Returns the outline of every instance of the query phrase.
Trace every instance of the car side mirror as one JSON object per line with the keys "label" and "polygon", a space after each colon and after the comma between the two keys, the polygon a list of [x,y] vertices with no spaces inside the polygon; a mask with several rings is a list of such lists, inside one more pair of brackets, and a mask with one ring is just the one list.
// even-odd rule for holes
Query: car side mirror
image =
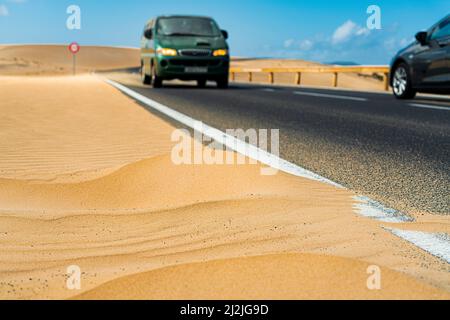
{"label": "car side mirror", "polygon": [[224,30],[221,30],[221,32],[224,38],[227,39],[229,38],[228,32]]}
{"label": "car side mirror", "polygon": [[422,45],[426,45],[427,43],[428,37],[428,33],[426,32],[421,32],[417,33],[415,37],[420,44]]}
{"label": "car side mirror", "polygon": [[153,37],[153,30],[151,29],[149,29],[145,31],[144,36],[146,39],[151,40]]}

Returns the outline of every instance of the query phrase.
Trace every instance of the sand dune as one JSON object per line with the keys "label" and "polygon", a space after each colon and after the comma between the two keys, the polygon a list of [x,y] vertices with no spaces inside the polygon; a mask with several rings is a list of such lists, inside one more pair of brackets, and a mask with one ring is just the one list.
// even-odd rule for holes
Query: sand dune
{"label": "sand dune", "polygon": [[319,66],[322,64],[314,62],[298,59],[292,60],[294,59],[253,59],[249,58],[247,59],[235,59],[232,63],[232,67],[241,68],[260,68],[264,66],[268,68],[292,68],[310,66]]}
{"label": "sand dune", "polygon": [[[75,78],[71,77],[1,77],[0,94],[2,98],[0,124],[1,129],[0,142],[0,178],[11,179],[61,181],[81,181],[103,175],[103,170],[110,171],[127,164],[151,157],[166,154],[171,151],[171,145],[167,142],[173,129],[162,121],[154,122],[154,118],[143,109],[135,106],[130,107],[128,99],[95,77],[81,76]],[[92,99],[100,95],[101,100]]]}
{"label": "sand dune", "polygon": [[[72,55],[68,49],[68,45],[13,45],[0,47],[0,75],[63,75],[72,73]],[[87,73],[97,71],[129,68],[140,66],[140,51],[136,49],[89,46],[84,45],[76,57],[77,61],[77,71],[80,73]]]}
{"label": "sand dune", "polygon": [[319,255],[295,254],[284,254],[225,260],[171,267],[127,277],[110,282],[75,298],[78,299],[98,299],[106,296],[112,299],[135,299],[158,300],[170,299],[179,300],[205,300],[209,299],[220,300],[236,300],[331,299],[426,299],[431,297],[435,299],[450,299],[450,295],[429,286],[424,285],[405,275],[382,268],[381,273],[386,285],[381,284],[382,290],[369,290],[366,285],[367,278],[363,271],[369,269],[369,264],[354,260]]}
{"label": "sand dune", "polygon": [[[79,265],[83,273],[82,292],[93,290],[104,283],[123,277],[166,267],[223,259],[287,252],[304,252],[351,258],[347,264],[335,265],[332,274],[343,281],[338,289],[335,282],[326,283],[305,279],[303,295],[294,290],[284,297],[301,298],[313,290],[318,295],[340,297],[338,290],[347,290],[346,286],[359,281],[359,288],[365,284],[367,264],[371,263],[406,272],[417,279],[442,287],[449,286],[446,265],[379,229],[379,223],[356,216],[351,209],[351,200],[348,192],[339,192],[315,182],[294,178],[285,185],[285,177],[270,177],[277,195],[252,195],[254,188],[248,184],[252,169],[245,167],[235,168],[237,175],[231,179],[238,183],[241,198],[233,199],[233,194],[225,193],[220,201],[213,193],[206,200],[201,188],[224,191],[230,182],[212,179],[210,175],[202,175],[203,168],[199,167],[194,179],[191,171],[179,175],[175,182],[169,174],[167,178],[176,189],[178,181],[190,184],[182,198],[186,205],[172,210],[149,211],[141,207],[124,210],[84,210],[72,212],[55,207],[50,211],[36,205],[32,213],[19,210],[9,210],[0,216],[2,261],[0,265],[0,290],[2,298],[69,298],[79,293],[65,288],[66,268],[71,265]],[[128,181],[143,182],[152,174],[157,175],[169,168],[163,161],[157,166],[145,166],[150,163],[146,161],[139,164],[148,171],[147,176],[141,176],[141,171],[128,170],[123,192],[110,194],[127,202],[136,190],[127,190]],[[142,287],[129,286],[120,297],[151,298],[140,293],[151,288],[144,281]],[[97,180],[99,189],[92,191],[92,198],[97,199],[110,190],[108,176]],[[241,297],[241,287],[222,288],[219,283],[210,287],[227,291],[217,291],[225,297],[232,296]],[[148,190],[143,189],[138,192],[144,192],[148,197],[147,201],[158,201],[158,197],[166,197],[164,189]],[[247,289],[257,291],[261,282],[257,276],[272,265],[264,263],[261,270],[253,273],[254,285]],[[117,293],[110,295],[100,287],[99,292],[85,298],[118,299]],[[415,287],[426,287],[412,280],[398,287],[405,295]],[[292,281],[292,274],[281,268],[273,275],[280,281]],[[398,286],[400,274],[382,280],[386,287]],[[436,297],[436,291],[426,289],[413,297]],[[199,274],[215,275],[214,267],[207,265],[208,273],[199,266]],[[308,264],[295,264],[284,268],[310,269]],[[52,200],[54,195],[43,192],[39,195],[44,201]],[[382,291],[372,297],[390,297],[391,291]],[[353,295],[360,298],[371,297],[357,289]],[[283,297],[282,293],[276,296],[269,295],[269,284],[261,293],[270,297]],[[319,264],[318,272],[328,273],[327,265]],[[220,178],[228,169],[220,169],[217,173]],[[231,272],[226,274],[230,280],[237,276]],[[170,287],[163,287],[161,293],[166,295]],[[29,204],[27,196],[17,200]],[[0,190],[8,190],[9,186],[0,184]],[[62,208],[66,198],[61,198],[59,204]],[[315,264],[315,257],[305,258]],[[200,297],[204,288],[198,285]],[[186,281],[196,281],[191,275]],[[168,299],[180,296],[165,295]],[[66,191],[74,191],[69,184]],[[181,266],[177,272],[183,275]],[[295,196],[291,193],[294,186]]]}
{"label": "sand dune", "polygon": [[[338,196],[342,193],[331,187],[321,186],[312,181],[305,180],[300,183],[297,178],[280,173],[277,179],[260,175],[260,166],[218,165],[207,165],[201,166],[183,165],[179,166],[173,165],[170,156],[162,156],[129,165],[104,177],[90,181],[69,184],[43,183],[0,179],[0,201],[3,211],[22,211],[32,215],[34,210],[39,209],[35,212],[40,218],[53,219],[59,217],[65,213],[105,211],[126,212],[138,208],[150,212],[173,209],[202,203],[244,199],[257,199],[263,197],[276,197],[281,196],[285,198],[294,197],[312,203],[321,199],[323,190],[328,190]],[[310,190],[308,195],[301,196],[301,192],[305,187]],[[213,182],[207,182],[211,177],[215,177]],[[281,189],[285,191],[280,195]],[[43,216],[42,211],[47,212]]]}
{"label": "sand dune", "polygon": [[[357,216],[353,210],[352,192],[280,173],[270,177],[260,176],[260,165],[218,165],[174,166],[170,156],[173,144],[170,138],[174,128],[94,76],[85,75],[76,77],[4,76],[0,78],[0,211],[0,299],[61,299],[77,297],[110,299],[121,298],[278,298],[402,298],[445,298],[450,288],[448,264],[395,237],[381,228],[387,224]],[[384,291],[369,292],[365,289],[368,263],[382,266]],[[81,291],[67,289],[67,266],[78,265],[82,270]],[[422,221],[421,228],[443,225],[435,219],[432,226]],[[179,282],[196,290],[189,292],[173,283]],[[106,59],[102,63],[108,67],[117,63]],[[414,228],[417,224],[411,223],[400,228]],[[155,291],[154,282],[162,285]],[[215,282],[207,288],[207,281]],[[350,296],[349,287],[355,290]]]}

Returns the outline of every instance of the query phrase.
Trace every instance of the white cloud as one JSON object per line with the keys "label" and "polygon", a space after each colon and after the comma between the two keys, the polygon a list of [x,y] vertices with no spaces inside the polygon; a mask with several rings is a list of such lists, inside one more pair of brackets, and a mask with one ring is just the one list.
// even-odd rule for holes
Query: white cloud
{"label": "white cloud", "polygon": [[310,40],[303,40],[300,44],[299,48],[301,49],[299,50],[307,51],[311,50],[314,46],[314,43]]}
{"label": "white cloud", "polygon": [[285,40],[284,45],[285,48],[289,48],[292,47],[293,43],[294,45],[295,40],[293,39],[287,39],[289,40]]}
{"label": "white cloud", "polygon": [[[4,4],[0,4],[0,17],[2,17],[9,16],[10,14],[8,7]],[[23,4],[27,2],[29,0],[6,0],[7,3],[19,4]]]}
{"label": "white cloud", "polygon": [[7,16],[9,15],[9,11],[7,7],[4,5],[0,5],[0,16]]}
{"label": "white cloud", "polygon": [[371,32],[366,28],[364,28],[358,25],[349,19],[348,21],[343,24],[336,29],[332,37],[332,42],[333,44],[337,44],[345,42],[351,39],[352,37],[357,36],[364,36],[369,34]]}
{"label": "white cloud", "polygon": [[275,47],[266,48],[263,55],[295,59],[296,58],[313,61],[329,63],[339,61],[352,62],[364,64],[387,64],[394,55],[402,48],[413,42],[414,39],[399,34],[398,24],[386,25],[385,31],[390,32],[383,32],[376,30],[371,31],[349,20],[342,24],[336,30],[331,30],[329,34],[321,34],[311,35],[307,38],[302,40],[293,39],[287,40]]}

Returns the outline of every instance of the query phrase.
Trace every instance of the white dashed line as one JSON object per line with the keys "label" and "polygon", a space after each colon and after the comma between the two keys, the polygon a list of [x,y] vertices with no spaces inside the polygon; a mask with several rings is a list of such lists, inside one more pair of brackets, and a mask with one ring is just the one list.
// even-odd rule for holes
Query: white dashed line
{"label": "white dashed line", "polygon": [[450,107],[444,107],[431,105],[419,104],[408,104],[411,106],[417,108],[432,109],[437,110],[441,110],[450,111]]}
{"label": "white dashed line", "polygon": [[356,101],[368,101],[368,99],[364,98],[348,96],[336,95],[329,94],[325,94],[309,92],[305,92],[295,91],[294,94],[299,95],[311,96],[318,97],[330,98],[337,99],[349,100]]}

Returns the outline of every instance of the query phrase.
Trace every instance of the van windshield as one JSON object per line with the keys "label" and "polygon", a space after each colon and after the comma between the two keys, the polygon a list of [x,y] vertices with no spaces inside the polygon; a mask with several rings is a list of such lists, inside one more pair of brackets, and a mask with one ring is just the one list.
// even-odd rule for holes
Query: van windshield
{"label": "van windshield", "polygon": [[215,37],[219,37],[221,34],[220,30],[214,21],[210,19],[204,18],[175,17],[173,18],[163,18],[159,19],[156,27],[158,35],[167,36],[192,36]]}

